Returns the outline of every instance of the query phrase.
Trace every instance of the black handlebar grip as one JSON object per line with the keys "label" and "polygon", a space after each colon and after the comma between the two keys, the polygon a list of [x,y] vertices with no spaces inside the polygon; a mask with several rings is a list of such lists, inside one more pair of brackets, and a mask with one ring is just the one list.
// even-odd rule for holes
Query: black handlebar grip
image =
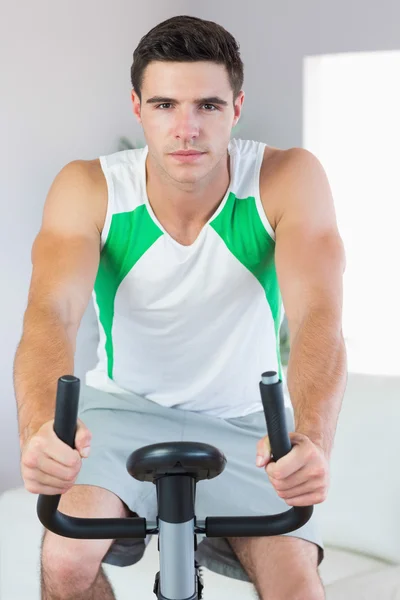
{"label": "black handlebar grip", "polygon": [[[311,517],[313,513],[313,506],[295,506],[284,512],[272,515],[249,517],[206,517],[206,536],[211,537],[238,537],[279,535],[293,531],[304,525]],[[272,455],[275,461],[289,453],[292,447],[287,429],[282,384],[276,371],[263,372],[260,384],[260,390]]]}
{"label": "black handlebar grip", "polygon": [[278,375],[273,371],[267,371],[262,374],[260,385],[261,396],[267,428],[273,459],[277,461],[282,457],[289,453],[292,447],[288,433],[286,421],[284,400],[282,388],[282,383],[279,379]]}
{"label": "black handlebar grip", "polygon": [[66,375],[58,379],[54,425],[54,430],[58,438],[72,448],[75,449],[75,438],[77,427],[80,387],[80,381],[77,377],[70,375]]}
{"label": "black handlebar grip", "polygon": [[[146,519],[141,517],[111,518],[78,518],[63,514],[57,510],[62,495],[47,495],[39,494],[37,505],[37,514],[42,524],[49,530],[59,535],[72,538],[83,539],[145,538],[147,534]],[[54,429],[57,437],[74,449],[79,404],[80,380],[72,375],[59,377],[57,389]]]}

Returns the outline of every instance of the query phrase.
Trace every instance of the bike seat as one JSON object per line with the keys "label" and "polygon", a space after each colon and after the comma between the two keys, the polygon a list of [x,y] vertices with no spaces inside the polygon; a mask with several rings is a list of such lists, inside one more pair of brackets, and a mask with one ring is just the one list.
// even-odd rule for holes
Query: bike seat
{"label": "bike seat", "polygon": [[152,482],[156,479],[165,475],[186,474],[195,477],[197,481],[216,477],[225,469],[226,459],[223,453],[213,446],[205,443],[182,441],[176,442],[166,442],[149,445],[140,448],[131,453],[126,464],[129,474],[140,481],[148,481]]}

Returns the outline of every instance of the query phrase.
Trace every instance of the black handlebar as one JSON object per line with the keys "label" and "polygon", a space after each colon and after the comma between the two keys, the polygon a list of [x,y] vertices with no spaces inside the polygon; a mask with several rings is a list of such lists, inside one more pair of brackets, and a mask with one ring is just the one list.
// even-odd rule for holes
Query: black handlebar
{"label": "black handlebar", "polygon": [[[154,528],[147,530],[145,518],[138,517],[120,518],[80,518],[68,516],[57,510],[61,495],[46,495],[40,494],[37,503],[37,513],[40,521],[48,530],[65,537],[84,539],[145,538],[148,533],[155,533]],[[206,517],[205,528],[196,527],[196,532],[203,532],[209,537],[272,536],[290,532],[304,525],[310,518],[313,512],[313,506],[293,507],[287,511],[273,515],[251,517]],[[267,372],[262,374],[260,389],[273,459],[277,461],[291,450],[291,445],[287,430],[284,408],[282,384],[275,372]],[[67,374],[58,380],[54,426],[55,434],[73,449],[77,425],[80,385],[80,379]]]}
{"label": "black handlebar", "polygon": [[[313,505],[304,507],[293,507],[285,512],[267,516],[245,517],[212,517],[206,518],[206,534],[210,537],[269,536],[283,534],[297,529],[304,525],[311,517],[313,512]],[[282,383],[275,372],[270,371],[262,374],[260,385],[261,396],[273,460],[277,461],[288,453],[292,448],[287,429]]]}

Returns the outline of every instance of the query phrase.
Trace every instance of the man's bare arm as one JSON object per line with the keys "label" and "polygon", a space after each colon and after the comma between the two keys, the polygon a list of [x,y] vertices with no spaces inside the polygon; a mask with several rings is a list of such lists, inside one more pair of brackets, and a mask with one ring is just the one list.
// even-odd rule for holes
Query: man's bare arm
{"label": "man's bare arm", "polygon": [[103,186],[91,161],[74,161],[63,168],[54,180],[45,203],[42,225],[32,247],[32,273],[27,306],[24,316],[22,336],[14,358],[14,386],[17,404],[20,441],[21,447],[45,422],[54,418],[56,389],[58,377],[74,371],[74,357],[77,331],[92,291],[98,267],[100,250],[100,232],[95,218],[99,214],[98,205],[102,202]]}
{"label": "man's bare arm", "polygon": [[295,413],[295,430],[306,435],[323,450],[326,456],[330,456],[347,378],[345,346],[342,333],[342,316],[343,274],[345,267],[345,255],[342,242],[337,227],[333,200],[328,180],[320,163],[314,155],[300,147],[286,152],[281,181],[281,212],[278,216],[276,228],[276,268],[289,328],[291,347],[288,366],[288,386]]}

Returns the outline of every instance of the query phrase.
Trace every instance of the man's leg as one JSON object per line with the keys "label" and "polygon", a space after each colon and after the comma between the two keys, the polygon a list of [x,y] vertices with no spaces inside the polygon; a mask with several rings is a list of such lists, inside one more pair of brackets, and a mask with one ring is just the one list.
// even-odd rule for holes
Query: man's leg
{"label": "man's leg", "polygon": [[227,538],[230,544],[246,572],[255,586],[261,600],[325,600],[324,588],[318,572],[318,546],[306,540],[292,536],[282,536],[246,538]]}
{"label": "man's leg", "polygon": [[[66,538],[46,530],[42,541],[41,562],[41,600],[116,600],[111,586],[101,566],[102,560],[114,540],[94,540]],[[85,485],[75,485],[61,497],[59,509],[62,513],[72,516],[94,518],[116,517],[120,518],[128,515],[129,511],[125,504],[113,493],[101,487]]]}
{"label": "man's leg", "polygon": [[112,588],[102,568],[101,567],[95,580],[89,589],[85,589],[86,582],[84,582],[84,586],[73,587],[76,580],[74,579],[66,584],[69,589],[68,595],[59,595],[59,586],[53,587],[51,582],[51,578],[47,578],[43,570],[41,574],[42,600],[57,600],[61,599],[76,600],[115,600],[115,596]]}

